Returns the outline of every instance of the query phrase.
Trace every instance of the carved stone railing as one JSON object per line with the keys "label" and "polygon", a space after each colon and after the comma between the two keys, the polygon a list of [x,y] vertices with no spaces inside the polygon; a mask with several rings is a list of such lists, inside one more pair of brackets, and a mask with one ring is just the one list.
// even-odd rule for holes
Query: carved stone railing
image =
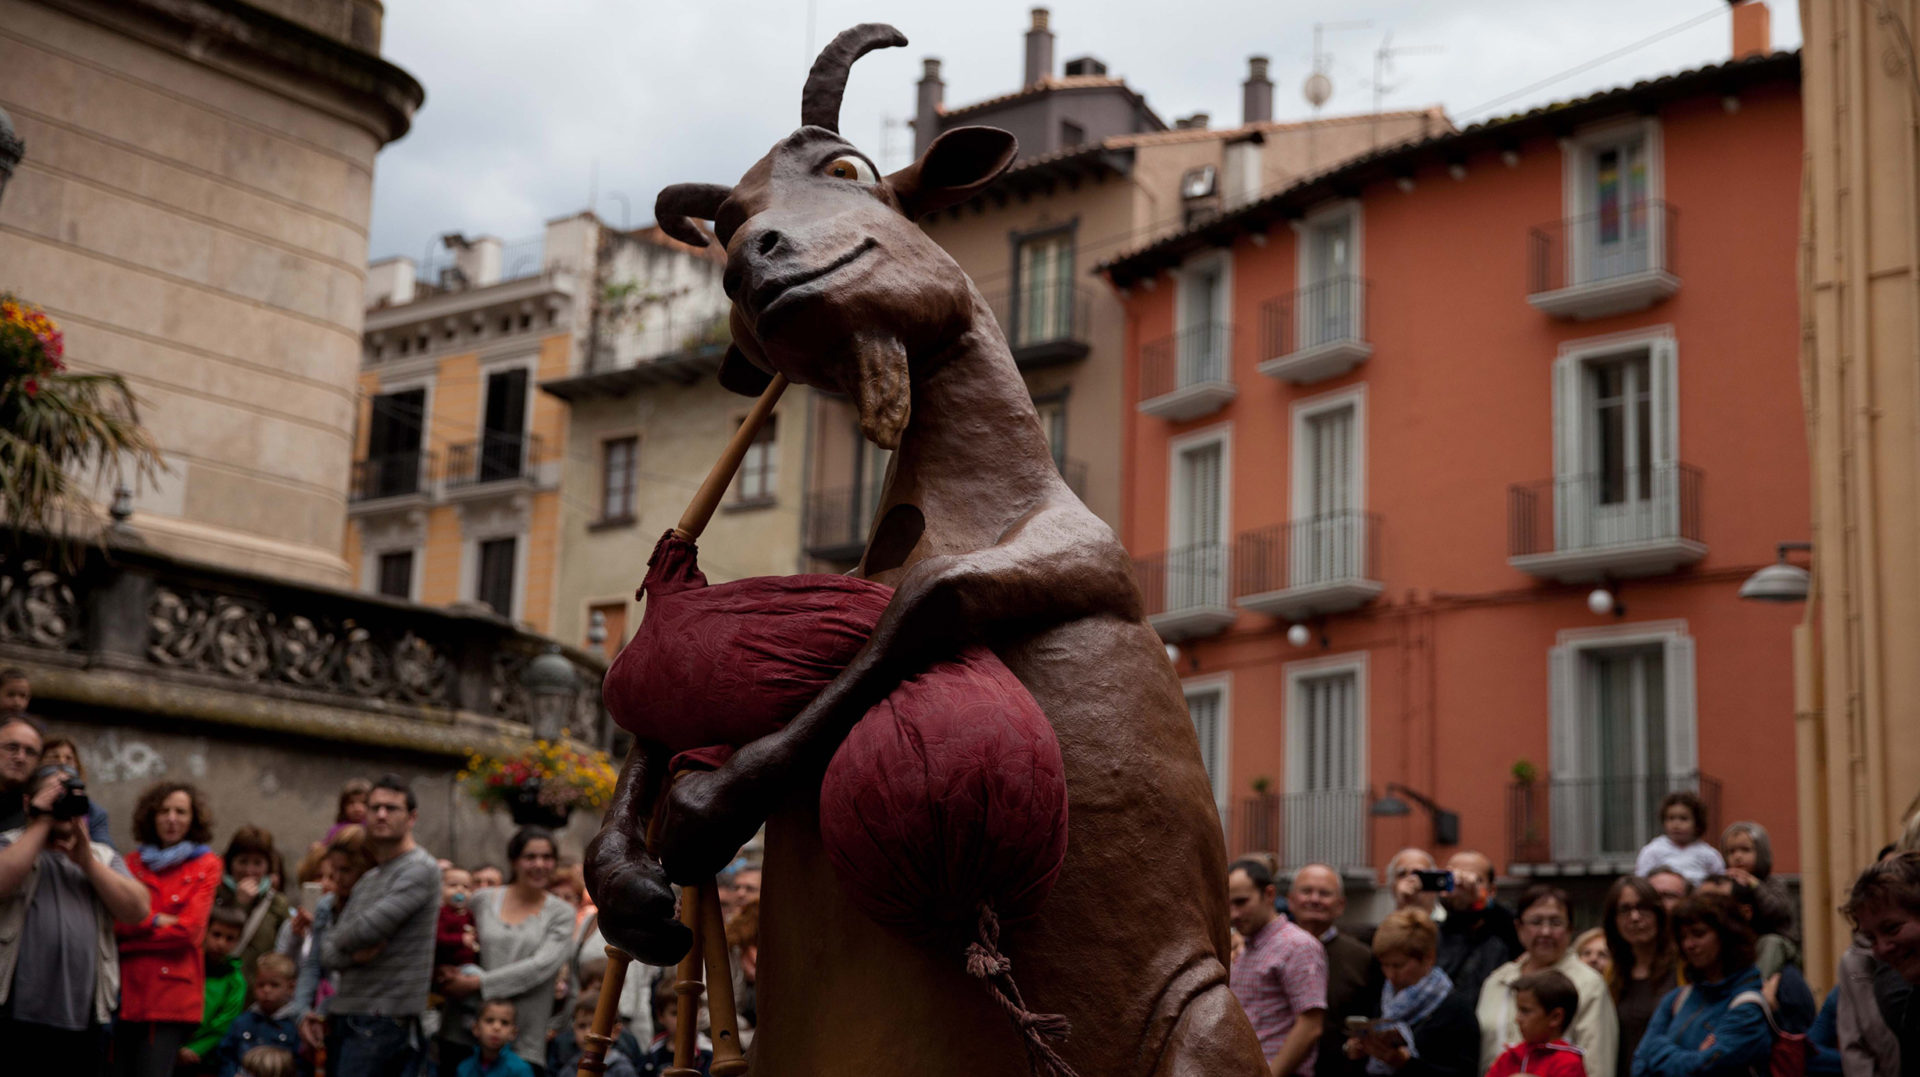
{"label": "carved stone railing", "polygon": [[[60,694],[78,702],[131,688],[145,705],[179,717],[224,720],[325,736],[335,727],[341,736],[433,751],[460,752],[534,734],[520,677],[528,662],[554,645],[551,641],[517,628],[480,607],[446,609],[256,576],[178,560],[124,543],[105,551],[89,551],[70,569],[21,559],[0,560],[0,664],[31,663],[64,688]],[[582,691],[568,727],[575,738],[605,747],[612,731],[599,702],[605,661],[582,650],[561,648],[580,678]]]}

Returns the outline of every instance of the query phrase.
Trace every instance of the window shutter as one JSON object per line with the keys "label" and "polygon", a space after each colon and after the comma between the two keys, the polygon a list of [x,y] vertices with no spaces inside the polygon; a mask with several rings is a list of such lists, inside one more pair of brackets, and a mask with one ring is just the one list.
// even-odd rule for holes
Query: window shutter
{"label": "window shutter", "polygon": [[1586,536],[1586,506],[1589,499],[1579,479],[1588,465],[1582,439],[1587,424],[1585,391],[1582,382],[1586,367],[1577,357],[1563,356],[1555,360],[1552,373],[1552,407],[1555,480],[1554,488],[1556,549],[1566,549],[1584,543]]}
{"label": "window shutter", "polygon": [[1677,344],[1672,338],[1662,338],[1652,343],[1649,350],[1652,470],[1656,535],[1676,535],[1680,533],[1680,477],[1678,473],[1678,415]]}
{"label": "window shutter", "polygon": [[1186,700],[1198,741],[1203,765],[1218,800],[1222,788],[1220,734],[1221,693],[1216,689],[1186,696]]}
{"label": "window shutter", "polygon": [[1551,799],[1550,822],[1554,859],[1574,859],[1593,846],[1592,821],[1581,793],[1591,764],[1583,739],[1584,725],[1580,719],[1579,652],[1569,645],[1560,645],[1549,649],[1550,760],[1549,793]]}
{"label": "window shutter", "polygon": [[1676,776],[1692,774],[1699,769],[1697,738],[1694,643],[1690,637],[1676,634],[1667,638],[1664,645],[1664,676],[1666,692],[1666,750],[1669,772]]}

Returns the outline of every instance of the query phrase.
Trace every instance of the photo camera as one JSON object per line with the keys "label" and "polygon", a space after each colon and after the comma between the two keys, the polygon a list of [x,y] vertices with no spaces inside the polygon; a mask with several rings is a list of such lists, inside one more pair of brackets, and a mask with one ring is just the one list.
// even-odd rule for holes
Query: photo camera
{"label": "photo camera", "polygon": [[1444,893],[1451,893],[1455,888],[1455,877],[1453,872],[1448,870],[1432,870],[1416,869],[1413,873],[1420,879],[1420,890]]}
{"label": "photo camera", "polygon": [[49,808],[47,814],[57,821],[67,821],[88,816],[91,807],[84,780],[71,768],[56,764],[41,767],[35,773],[29,784],[30,789],[38,790],[49,775],[56,774],[61,776],[62,791]]}

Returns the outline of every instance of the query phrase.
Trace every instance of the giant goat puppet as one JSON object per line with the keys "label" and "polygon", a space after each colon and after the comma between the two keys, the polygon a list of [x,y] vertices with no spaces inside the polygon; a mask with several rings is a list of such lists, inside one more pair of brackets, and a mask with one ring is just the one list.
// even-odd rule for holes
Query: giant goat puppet
{"label": "giant goat puppet", "polygon": [[1003,130],[969,126],[945,132],[915,162],[884,178],[836,128],[850,65],[873,48],[907,44],[893,27],[870,23],[842,32],[819,56],[804,87],[801,124],[732,185],[677,184],[657,200],[659,226],[679,240],[706,247],[702,218],[724,246],[733,343],[720,374],[729,389],[756,394],[775,376],[853,399],[866,438],[896,452],[859,576],[894,588],[856,654],[779,730],[742,745],[718,769],[668,776],[669,749],[638,736],[602,830],[587,849],[587,876],[606,938],[645,962],[670,965],[691,946],[669,885],[708,881],[764,823],[767,828],[753,1068],[757,1076],[894,1073],[928,1077],[1025,1072],[1031,1060],[1007,1024],[1039,1021],[980,988],[952,951],[874,922],[836,876],[821,834],[821,790],[837,752],[866,713],[932,664],[983,646],[1030,693],[1057,741],[1069,807],[1064,860],[1037,911],[1006,926],[986,971],[1015,969],[1027,997],[1071,1026],[1055,1058],[1085,1076],[1265,1073],[1260,1046],[1228,985],[1224,846],[1215,803],[1176,676],[1149,625],[1125,550],[1063,483],[1001,329],[969,277],[913,222],[978,193],[1013,162],[1016,140]]}

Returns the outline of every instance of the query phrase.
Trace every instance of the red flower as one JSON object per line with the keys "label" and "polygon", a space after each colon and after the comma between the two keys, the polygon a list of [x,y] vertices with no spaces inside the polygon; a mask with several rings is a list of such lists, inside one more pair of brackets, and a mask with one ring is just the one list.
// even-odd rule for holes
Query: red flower
{"label": "red flower", "polygon": [[37,395],[38,387],[38,383],[36,378],[30,377],[24,380],[23,387],[26,394],[31,397]]}

